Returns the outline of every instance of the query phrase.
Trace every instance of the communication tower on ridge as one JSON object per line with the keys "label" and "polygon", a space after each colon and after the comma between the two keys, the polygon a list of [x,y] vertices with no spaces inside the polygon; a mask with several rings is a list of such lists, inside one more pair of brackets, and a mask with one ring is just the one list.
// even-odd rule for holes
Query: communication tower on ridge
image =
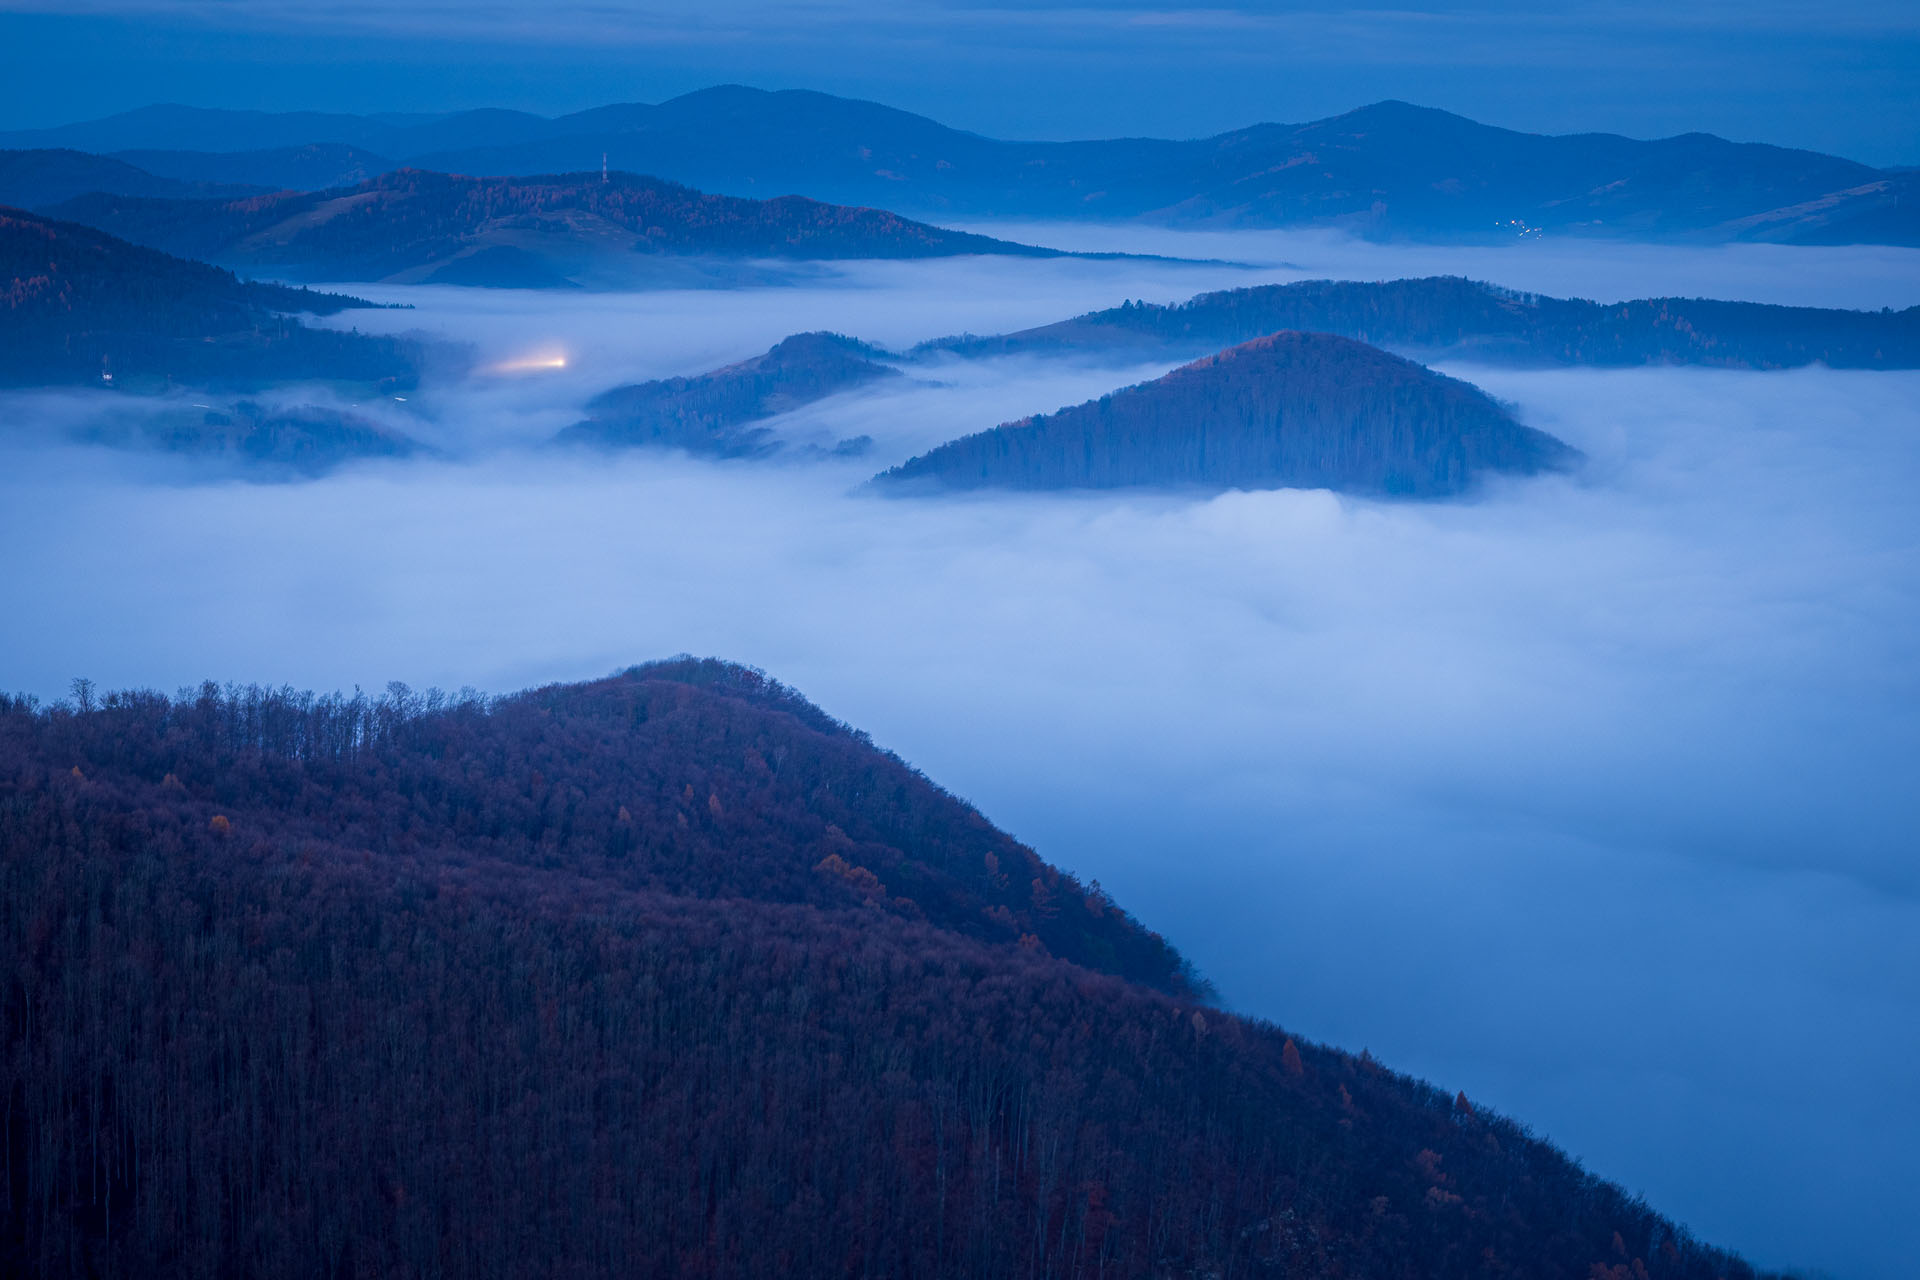
{"label": "communication tower on ridge", "polygon": [[603,151],[602,164],[602,181],[604,185],[608,180],[608,176],[607,153]]}

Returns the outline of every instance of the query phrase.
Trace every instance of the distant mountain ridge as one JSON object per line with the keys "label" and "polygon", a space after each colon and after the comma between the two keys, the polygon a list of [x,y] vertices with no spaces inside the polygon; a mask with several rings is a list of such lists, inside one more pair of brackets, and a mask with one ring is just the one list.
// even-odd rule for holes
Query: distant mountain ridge
{"label": "distant mountain ridge", "polygon": [[[241,152],[209,152],[186,150],[135,149],[116,152],[111,157],[160,177],[191,183],[250,185],[268,190],[320,190],[357,185],[400,167],[386,157],[346,144],[321,142]],[[115,194],[144,194],[132,191],[111,191]]]}
{"label": "distant mountain ridge", "polygon": [[1821,363],[1838,368],[1920,368],[1920,307],[1871,312],[1702,299],[1656,298],[1607,303],[1526,294],[1455,276],[1380,281],[1319,280],[1216,291],[1173,305],[1133,302],[1007,335],[949,337],[922,344],[911,354],[922,357],[945,352],[972,357],[1014,354],[1107,355],[1120,360],[1198,355],[1286,328],[1327,332],[1433,359],[1441,358],[1498,364],[1627,366],[1664,363],[1766,369]]}
{"label": "distant mountain ridge", "polygon": [[877,489],[893,493],[972,489],[1237,488],[1324,488],[1367,495],[1431,499],[1456,496],[1491,473],[1531,474],[1568,468],[1579,453],[1545,433],[1521,425],[1480,389],[1354,340],[1326,334],[1287,331],[1245,342],[1155,379],[1058,412],[1023,419],[941,445],[878,476]]}
{"label": "distant mountain ridge", "polygon": [[986,253],[1055,257],[1054,251],[938,228],[875,209],[834,206],[796,196],[763,201],[712,195],[661,180],[624,173],[579,173],[518,178],[477,178],[401,169],[349,188],[316,192],[283,192],[228,201],[180,201],[92,194],[62,204],[56,213],[183,256],[313,278],[431,283],[442,279],[469,284],[548,285],[566,283],[579,273],[613,272],[642,258],[681,255],[799,259],[906,258]]}
{"label": "distant mountain ridge", "polygon": [[324,378],[410,387],[416,378],[416,352],[404,341],[303,325],[294,313],[327,313],[373,305],[356,298],[241,280],[228,271],[123,241],[96,229],[0,207],[0,385],[161,385],[173,382],[244,386],[266,381]]}
{"label": "distant mountain ridge", "polygon": [[160,176],[121,159],[67,149],[0,150],[0,205],[29,209],[45,208],[91,192],[104,191],[131,196],[190,199],[203,198],[229,198],[258,193],[262,188],[246,183],[219,183]]}
{"label": "distant mountain ridge", "polygon": [[1391,100],[1304,124],[1260,124],[1207,138],[1024,142],[989,139],[885,106],[806,91],[767,92],[730,84],[654,104],[615,104],[550,119],[519,112],[481,111],[422,118],[249,113],[160,106],[88,123],[0,135],[0,146],[64,146],[101,151],[262,149],[318,143],[345,144],[419,168],[507,177],[597,169],[604,155],[612,166],[733,195],[804,194],[820,200],[897,209],[922,217],[1071,217],[1232,226],[1336,226],[1375,236],[1493,237],[1534,232],[1720,240],[1920,244],[1912,176],[1812,152],[1726,140],[1700,133],[1647,141],[1602,134],[1546,136],[1487,126],[1447,112]]}
{"label": "distant mountain ridge", "polygon": [[487,136],[506,143],[539,137],[551,127],[549,119],[520,111],[486,109],[442,114],[286,112],[201,108],[175,104],[155,104],[89,122],[0,133],[0,146],[67,146],[99,153],[133,150],[224,153],[268,151],[314,143],[335,143],[402,158],[428,150],[468,144]]}

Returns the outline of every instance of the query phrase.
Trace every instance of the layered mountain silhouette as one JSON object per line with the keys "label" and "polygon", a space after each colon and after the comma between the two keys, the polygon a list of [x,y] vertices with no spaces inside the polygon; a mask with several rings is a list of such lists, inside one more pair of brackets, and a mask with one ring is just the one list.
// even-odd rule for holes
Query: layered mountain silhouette
{"label": "layered mountain silhouette", "polygon": [[[401,166],[367,150],[340,143],[311,142],[300,145],[236,152],[130,150],[117,152],[111,157],[162,178],[197,184],[246,184],[263,191],[332,189],[357,185]],[[116,194],[150,194],[101,187]]]}
{"label": "layered mountain silhouette", "polygon": [[0,696],[0,986],[11,1159],[0,1217],[0,1267],[10,1274],[616,1276],[1372,1276],[1753,1280],[1753,1271],[1471,1100],[1216,1008],[1178,953],[1101,890],[1044,861],[900,760],[758,672],[683,659],[492,701],[391,690],[378,700],[235,687],[101,695],[86,685],[56,708]]}
{"label": "layered mountain silhouette", "polygon": [[1920,243],[1912,178],[1831,156],[1694,134],[1645,142],[1607,134],[1544,136],[1488,126],[1442,111],[1389,101],[1306,124],[1262,124],[1202,139],[1015,142],[986,138],[881,105],[801,91],[770,92],[725,85],[655,104],[617,104],[551,119],[503,110],[430,117],[283,115],[157,107],[63,128],[0,135],[0,145],[95,150],[252,150],[336,142],[428,170],[505,176],[598,170],[604,157],[615,167],[733,195],[804,194],[820,200],[903,210],[922,217],[983,216],[1129,218],[1229,226],[1340,226],[1367,234],[1478,237],[1537,233],[1820,242]]}
{"label": "layered mountain silhouette", "polygon": [[549,132],[554,121],[517,110],[482,109],[443,114],[283,112],[203,108],[159,103],[88,122],[0,133],[0,146],[66,146],[103,154],[131,150],[223,153],[266,152],[313,143],[335,143],[402,160],[429,151],[476,145],[489,139],[502,143],[525,141]]}
{"label": "layered mountain silhouette", "polygon": [[221,183],[163,177],[120,159],[67,149],[0,150],[0,205],[29,209],[53,206],[83,194],[105,192],[130,196],[176,198],[218,198],[260,193],[264,188],[246,183]]}
{"label": "layered mountain silhouette", "polygon": [[880,210],[834,206],[795,196],[763,201],[711,195],[669,182],[626,174],[580,173],[522,179],[461,177],[404,169],[343,190],[287,192],[230,201],[187,201],[89,195],[58,206],[59,214],[177,254],[308,278],[542,286],[621,273],[648,257],[678,255],[796,259],[911,258],[987,253],[1045,256],[1054,252],[914,222]]}
{"label": "layered mountain silhouette", "polygon": [[1358,341],[1328,334],[1287,331],[1258,338],[1176,369],[1165,376],[1068,409],[1007,424],[945,444],[875,477],[881,492],[905,493],[990,488],[1041,490],[1131,487],[1324,488],[1369,495],[1421,498],[1454,497],[1492,473],[1531,474],[1570,467],[1578,453],[1545,433],[1524,426],[1479,389]]}
{"label": "layered mountain silhouette", "polygon": [[410,342],[303,325],[296,313],[325,314],[372,304],[342,295],[243,281],[228,271],[123,241],[96,229],[0,207],[0,385],[71,385],[150,387],[176,382],[220,386],[320,378],[405,388],[414,382],[419,354]]}
{"label": "layered mountain silhouette", "polygon": [[[898,369],[878,361],[878,349],[841,335],[821,332],[789,336],[763,355],[694,377],[679,377],[620,387],[599,395],[587,406],[590,417],[561,431],[555,443],[612,449],[638,447],[672,448],[703,456],[730,458],[766,457],[782,447],[771,431],[757,423],[840,392],[899,376]],[[863,437],[839,443],[838,452],[857,453],[869,442]]]}
{"label": "layered mountain silhouette", "polygon": [[1435,277],[1378,282],[1324,280],[1211,292],[1172,306],[1135,302],[1004,336],[943,338],[917,348],[915,355],[1104,354],[1123,360],[1200,354],[1282,329],[1316,330],[1433,358],[1525,365],[1600,365],[1683,364],[1771,370],[1820,363],[1839,368],[1920,368],[1920,307],[1870,312],[1684,298],[1654,298],[1607,304],[1521,293],[1460,277]]}

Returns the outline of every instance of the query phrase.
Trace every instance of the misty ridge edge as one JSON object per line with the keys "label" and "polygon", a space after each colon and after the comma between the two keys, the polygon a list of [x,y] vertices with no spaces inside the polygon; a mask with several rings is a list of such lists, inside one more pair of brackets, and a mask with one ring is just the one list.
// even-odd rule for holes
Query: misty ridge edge
{"label": "misty ridge edge", "polygon": [[[28,1195],[0,1255],[53,1261],[81,1241],[133,1262],[163,1249],[188,1265],[421,1259],[447,1246],[415,1223],[440,1221],[469,1275],[528,1274],[527,1189],[559,1206],[617,1191],[623,1211],[571,1215],[537,1235],[545,1272],[607,1253],[702,1274],[803,1274],[854,1247],[876,1272],[1050,1263],[1068,1276],[1248,1263],[1306,1274],[1478,1275],[1500,1259],[1552,1280],[1619,1274],[1691,1280],[1755,1275],[1513,1123],[1381,1066],[1218,1009],[1184,960],[1099,891],[1048,865],[893,755],[753,668],[683,657],[495,699],[411,693],[323,698],[255,687],[100,695],[80,681],[70,704],[0,697],[0,948],[20,961],[0,1003],[11,1020],[37,1008],[39,1036],[11,1040],[23,1125],[53,1137],[60,1166],[14,1180]],[[245,1238],[169,1228],[169,1203],[188,1229],[206,1202],[184,1194],[215,1172],[238,1191],[253,1179],[314,1216],[313,1254],[299,1220],[255,1212]],[[243,1163],[223,1154],[224,1131],[140,1124],[147,1106],[179,1118],[238,1108],[266,1138]],[[212,1020],[224,1037],[153,1039],[115,1012],[126,1000]],[[111,984],[82,1007],[48,979],[77,965]],[[343,1165],[327,1154],[369,1125],[400,1138]],[[729,1205],[736,1245],[715,1256],[705,1204]],[[80,1057],[65,1037],[104,1006],[103,1042]],[[818,1182],[827,1133],[851,1161],[837,1186]],[[111,1215],[65,1196],[103,1171]],[[772,1108],[741,1111],[730,1085],[743,1068]],[[877,1231],[849,1235],[834,1207],[850,1193]],[[1064,1164],[1032,1166],[1024,1152],[1050,1132]],[[797,1219],[777,1212],[783,1186],[817,1206]],[[353,1030],[399,1016],[411,1032],[396,1039]],[[1149,964],[1130,980],[1118,952],[1086,951],[1092,937]],[[501,1143],[523,1162],[505,1182],[491,1176]],[[217,1071],[233,1035],[254,1052]],[[470,1149],[474,1123],[495,1135],[487,1150]],[[127,1167],[178,1171],[127,1182]]]}
{"label": "misty ridge edge", "polygon": [[[588,417],[560,431],[549,443],[561,447],[590,447],[606,450],[641,447],[678,448],[692,454],[726,459],[770,457],[787,446],[769,429],[754,424],[837,393],[903,377],[901,370],[882,361],[889,354],[875,346],[835,332],[814,331],[788,336],[762,354],[702,373],[617,386],[592,398],[586,406]],[[856,457],[871,447],[871,437],[859,436],[837,442],[830,454]]]}
{"label": "misty ridge edge", "polygon": [[1903,309],[1853,310],[1695,297],[1651,297],[1604,302],[1523,291],[1461,276],[1426,276],[1382,280],[1317,279],[1214,290],[1171,304],[1134,301],[1012,333],[991,336],[955,335],[922,342],[904,358],[1069,354],[1124,359],[1161,355],[1191,358],[1285,329],[1331,333],[1427,360],[1444,359],[1525,368],[1664,364],[1763,370],[1822,363],[1834,368],[1891,369],[1920,367],[1920,304]]}
{"label": "misty ridge edge", "polygon": [[[561,431],[553,443],[605,447],[666,447],[719,458],[767,458],[786,447],[765,422],[781,413],[904,371],[938,378],[938,361],[1022,356],[1088,358],[1123,364],[1158,358],[1211,358],[1234,346],[1290,331],[1346,339],[1424,363],[1442,359],[1517,368],[1675,366],[1775,371],[1819,362],[1833,368],[1893,369],[1920,366],[1920,309],[1866,311],[1674,297],[1605,303],[1522,292],[1462,277],[1440,276],[1381,281],[1313,280],[1214,291],[1172,304],[1134,302],[999,336],[955,335],[894,352],[838,333],[793,334],[764,353],[708,372],[615,387],[588,403],[589,418]],[[1287,482],[1393,495],[1434,486],[1419,476],[1293,476],[1256,467],[1227,476],[1190,474],[1176,467],[1164,483],[1260,487]],[[1485,469],[1530,472],[1568,468],[1578,452],[1522,426],[1511,451],[1487,459]],[[1355,372],[1349,383],[1403,381],[1412,372],[1404,361],[1372,361],[1332,340],[1320,344]],[[897,492],[909,489],[907,470],[932,484],[924,454],[876,478]],[[978,475],[975,484],[1069,488],[1062,477],[1020,479],[1003,468],[997,476]],[[826,450],[809,445],[806,456],[850,456],[867,448],[866,436]],[[1036,414],[996,428],[1003,433],[1026,429],[1056,414]],[[1124,477],[1126,485],[1163,484],[1156,473]],[[1162,434],[1191,433],[1178,421],[1163,424]],[[978,449],[989,430],[962,437]],[[1442,486],[1456,491],[1468,477],[1457,475]],[[1091,406],[1137,388],[1121,388]]]}

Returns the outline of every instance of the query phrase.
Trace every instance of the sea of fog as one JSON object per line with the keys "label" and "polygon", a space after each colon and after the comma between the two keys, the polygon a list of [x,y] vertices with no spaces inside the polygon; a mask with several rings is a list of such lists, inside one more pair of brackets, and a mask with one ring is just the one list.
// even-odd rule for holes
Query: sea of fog
{"label": "sea of fog", "polygon": [[431,441],[441,457],[354,467],[313,483],[259,484],[181,460],[58,445],[59,432],[104,410],[98,393],[0,398],[0,686],[59,697],[72,677],[169,689],[208,677],[329,689],[388,682],[506,691],[686,651],[759,665],[894,749],[1049,858],[1103,884],[1190,955],[1235,1008],[1408,1070],[1513,1115],[1706,1237],[1763,1263],[1861,1280],[1904,1277],[1920,1252],[1912,1160],[1920,1145],[1920,550],[1920,372],[1524,371],[1447,365],[1590,455],[1577,476],[1499,483],[1471,502],[1413,506],[1302,492],[881,499],[858,490],[865,476],[930,444],[1158,373],[1035,359],[946,364],[791,415],[778,426],[797,443],[873,435],[871,458],[827,463],[708,463],[664,454],[585,459],[533,449],[610,384],[712,368],[802,329],[830,328],[888,344],[1042,323],[1096,306],[1269,280],[1456,272],[1524,289],[1601,298],[1686,294],[1871,307],[1920,303],[1920,253],[1879,249],[1661,249],[1548,241],[1472,250],[1367,245],[1326,236],[1163,232],[1051,226],[989,229],[1054,243],[1215,259],[1198,265],[1133,259],[856,264],[815,270],[775,287],[620,295],[360,288],[415,309],[339,317],[362,328],[417,329],[472,343],[481,373],[362,410]]}

